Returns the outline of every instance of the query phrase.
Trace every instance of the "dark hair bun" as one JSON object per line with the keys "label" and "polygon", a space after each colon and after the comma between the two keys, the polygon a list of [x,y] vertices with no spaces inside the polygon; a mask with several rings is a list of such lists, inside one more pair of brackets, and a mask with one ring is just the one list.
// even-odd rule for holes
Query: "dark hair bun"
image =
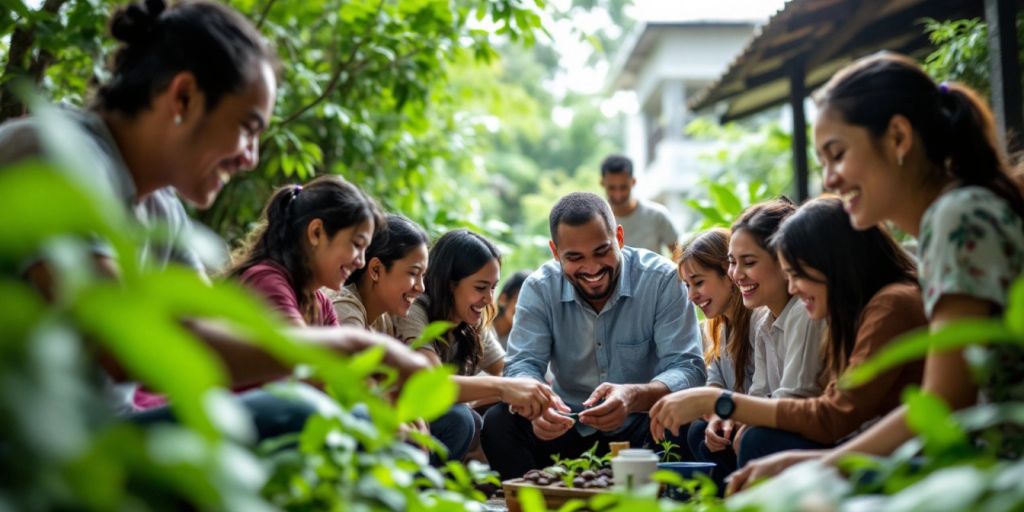
{"label": "dark hair bun", "polygon": [[125,43],[131,45],[141,43],[151,39],[158,24],[159,17],[166,7],[165,0],[144,0],[144,2],[130,4],[122,8],[114,14],[111,20],[110,29],[112,36]]}

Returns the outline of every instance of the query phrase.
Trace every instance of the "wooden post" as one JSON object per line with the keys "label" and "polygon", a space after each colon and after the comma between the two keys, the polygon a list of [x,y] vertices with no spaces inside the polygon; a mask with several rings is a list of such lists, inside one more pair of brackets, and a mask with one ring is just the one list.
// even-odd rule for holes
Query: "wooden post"
{"label": "wooden post", "polygon": [[806,123],[804,105],[804,101],[806,94],[804,67],[801,61],[797,61],[790,70],[790,89],[789,100],[792,113],[792,144],[796,199],[798,204],[806,200],[809,195],[808,178],[809,174],[807,154],[808,143],[806,133]]}
{"label": "wooden post", "polygon": [[992,105],[997,122],[1001,141],[1010,152],[1021,150],[1021,135],[1024,131],[1024,104],[1022,104],[1021,75],[1016,27],[1016,0],[985,0],[985,14],[988,27],[988,43],[990,60]]}

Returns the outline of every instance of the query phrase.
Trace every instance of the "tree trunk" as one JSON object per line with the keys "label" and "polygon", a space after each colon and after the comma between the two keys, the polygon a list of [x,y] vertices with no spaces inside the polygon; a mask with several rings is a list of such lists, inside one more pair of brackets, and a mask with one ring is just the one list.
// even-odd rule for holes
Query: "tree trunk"
{"label": "tree trunk", "polygon": [[[4,86],[0,91],[0,122],[23,115],[25,111],[25,106],[19,97],[10,89],[10,85],[17,82],[17,78],[26,79],[36,86],[40,83],[46,70],[53,61],[53,55],[49,52],[40,50],[35,56],[31,55],[35,40],[35,26],[30,25],[16,29],[12,34],[10,44],[7,62],[2,74]],[[55,14],[68,0],[46,0],[39,11]]]}

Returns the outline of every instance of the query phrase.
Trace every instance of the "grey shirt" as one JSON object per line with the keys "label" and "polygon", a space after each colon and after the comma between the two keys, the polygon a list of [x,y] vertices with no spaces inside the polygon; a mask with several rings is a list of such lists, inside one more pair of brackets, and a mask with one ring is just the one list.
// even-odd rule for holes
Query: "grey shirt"
{"label": "grey shirt", "polygon": [[[411,307],[407,315],[397,320],[396,330],[398,339],[407,344],[414,342],[430,323],[425,305],[429,303],[429,297],[421,296]],[[476,369],[483,371],[505,358],[506,353],[498,341],[496,334],[491,326],[487,326],[480,337],[481,349],[481,357]],[[454,351],[447,354],[438,353],[438,348],[433,344],[429,344],[421,348],[436,353],[443,362],[449,362]]]}
{"label": "grey shirt", "polygon": [[678,242],[679,235],[671,221],[668,210],[663,205],[643,200],[638,200],[636,209],[627,216],[616,216],[616,222],[623,227],[625,244],[632,247],[646,249],[661,254],[665,248]]}
{"label": "grey shirt", "polygon": [[798,298],[793,296],[777,319],[767,314],[757,327],[755,346],[755,369],[750,395],[777,398],[785,397],[804,398],[817,396],[822,392],[821,373],[824,366],[821,347],[827,332],[827,323],[823,320],[811,320]]}
{"label": "grey shirt", "polygon": [[[205,274],[203,266],[195,252],[179,243],[190,236],[191,224],[183,206],[172,188],[159,189],[141,200],[136,199],[136,186],[112,135],[101,118],[92,111],[60,110],[67,129],[77,130],[73,133],[61,133],[60,137],[73,139],[84,154],[73,155],[82,169],[93,170],[100,176],[87,175],[91,184],[107,191],[126,208],[130,216],[146,227],[162,226],[160,230],[148,232],[140,251],[143,264],[161,268],[173,261],[193,268]],[[0,125],[0,168],[31,158],[56,158],[48,140],[41,132],[36,118],[24,117]],[[109,401],[116,412],[127,413],[133,411],[132,398],[136,385],[132,383],[115,384],[110,380],[107,390]],[[94,241],[93,250],[99,255],[114,256],[109,247],[101,241]],[[59,128],[49,126],[45,129],[55,130]]]}
{"label": "grey shirt", "polygon": [[[196,252],[180,243],[191,236],[191,221],[172,187],[161,188],[138,201],[134,182],[112,135],[101,118],[95,112],[68,109],[60,111],[70,122],[67,126],[77,128],[81,131],[71,136],[80,141],[88,154],[75,156],[80,160],[94,163],[93,167],[100,173],[101,185],[109,190],[125,207],[132,216],[146,228],[162,228],[149,232],[140,252],[144,263],[161,269],[171,262],[181,263],[205,274],[205,270]],[[35,118],[26,116],[0,125],[0,167],[30,158],[51,156],[49,145],[40,132]],[[110,256],[109,251],[100,242],[95,246],[98,253]]]}

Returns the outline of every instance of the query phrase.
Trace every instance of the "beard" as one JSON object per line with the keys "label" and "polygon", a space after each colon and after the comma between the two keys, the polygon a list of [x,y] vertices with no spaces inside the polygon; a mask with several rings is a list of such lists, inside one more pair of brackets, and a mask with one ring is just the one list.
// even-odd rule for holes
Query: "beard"
{"label": "beard", "polygon": [[614,292],[617,286],[618,280],[621,270],[621,264],[615,267],[605,267],[600,272],[607,272],[609,277],[608,285],[602,290],[595,292],[591,292],[582,284],[584,281],[580,275],[574,275],[571,281],[573,286],[581,297],[588,301],[598,301],[606,299]]}

